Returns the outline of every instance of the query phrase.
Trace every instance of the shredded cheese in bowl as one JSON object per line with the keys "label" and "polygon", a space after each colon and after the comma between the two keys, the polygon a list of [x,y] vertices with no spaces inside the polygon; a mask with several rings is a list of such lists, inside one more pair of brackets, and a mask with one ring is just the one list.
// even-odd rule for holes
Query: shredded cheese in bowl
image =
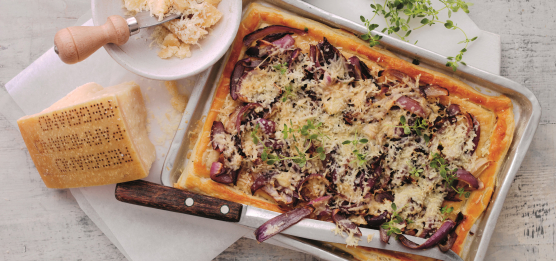
{"label": "shredded cheese in bowl", "polygon": [[181,59],[191,57],[191,45],[196,45],[200,46],[199,41],[208,35],[212,27],[222,18],[222,13],[216,8],[221,0],[124,0],[124,7],[132,14],[144,11],[150,11],[151,15],[156,17],[161,21],[167,14],[182,14],[181,18],[170,21],[156,27],[151,36],[153,40],[152,45],[156,44],[160,49],[157,55],[161,58],[166,59],[173,57],[177,57]]}

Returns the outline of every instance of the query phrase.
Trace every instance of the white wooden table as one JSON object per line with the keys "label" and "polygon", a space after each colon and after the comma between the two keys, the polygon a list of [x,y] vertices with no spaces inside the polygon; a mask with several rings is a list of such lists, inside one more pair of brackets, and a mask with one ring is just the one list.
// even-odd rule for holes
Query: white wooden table
{"label": "white wooden table", "polygon": [[[81,210],[68,190],[47,190],[36,172],[17,128],[11,124],[20,113],[9,105],[4,86],[7,82],[52,46],[55,31],[74,24],[81,15],[91,8],[88,0],[65,1],[61,0],[0,0],[0,87],[0,201],[0,260],[126,260],[120,252]],[[487,260],[556,260],[556,174],[556,36],[556,0],[537,0],[521,1],[498,0],[476,1],[471,9],[470,16],[481,29],[500,34],[502,41],[502,75],[526,86],[536,94],[543,108],[543,116],[533,142],[508,195],[489,248]],[[224,252],[215,260],[316,260],[311,256],[242,238]]]}

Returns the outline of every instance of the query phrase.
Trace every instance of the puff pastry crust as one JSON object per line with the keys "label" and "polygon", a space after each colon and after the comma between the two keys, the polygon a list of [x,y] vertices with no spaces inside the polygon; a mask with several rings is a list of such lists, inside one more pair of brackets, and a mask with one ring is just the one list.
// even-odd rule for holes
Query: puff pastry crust
{"label": "puff pastry crust", "polygon": [[[485,185],[482,189],[472,191],[469,198],[458,202],[444,202],[444,206],[451,206],[462,212],[464,218],[457,228],[457,240],[451,249],[461,256],[465,255],[465,246],[469,244],[468,239],[469,231],[488,206],[497,182],[496,178],[512,140],[514,129],[513,105],[510,99],[504,96],[489,96],[481,93],[461,81],[441,73],[409,63],[382,49],[372,48],[349,32],[331,28],[317,22],[296,16],[257,4],[251,4],[246,12],[235,39],[213,98],[211,107],[191,155],[191,159],[174,187],[178,188],[279,212],[286,211],[272,200],[259,194],[251,195],[231,186],[214,182],[210,179],[209,168],[206,163],[207,151],[210,147],[210,138],[211,128],[229,95],[230,79],[235,63],[243,57],[246,48],[242,43],[243,37],[264,25],[282,25],[303,30],[308,28],[307,43],[311,40],[316,41],[326,37],[333,46],[339,47],[344,55],[356,55],[370,67],[371,71],[392,68],[418,79],[422,83],[441,86],[449,91],[449,96],[440,97],[441,104],[457,104],[465,111],[472,113],[480,124],[480,140],[476,151],[482,151],[491,163],[477,178]],[[337,244],[336,246],[362,260],[425,260],[420,257],[361,247],[347,247]],[[305,41],[296,45],[306,53],[309,47]]]}

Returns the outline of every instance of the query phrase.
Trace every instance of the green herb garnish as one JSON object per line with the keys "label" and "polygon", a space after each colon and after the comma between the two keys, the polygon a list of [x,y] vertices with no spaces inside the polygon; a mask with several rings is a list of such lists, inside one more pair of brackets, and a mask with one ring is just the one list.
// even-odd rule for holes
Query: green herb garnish
{"label": "green herb garnish", "polygon": [[442,221],[446,220],[449,214],[453,211],[453,207],[448,207],[450,208],[444,207],[442,207],[441,210],[441,214],[443,214],[443,218]]}
{"label": "green herb garnish", "polygon": [[[399,213],[405,206],[398,210],[394,202],[393,204],[392,202],[391,207],[393,210],[392,217],[391,215],[391,220],[381,225],[383,229],[387,230],[387,235],[390,236],[393,234],[400,234],[403,232],[394,224],[400,224],[404,222],[404,220],[399,214]],[[408,224],[413,223],[413,221],[407,220],[405,220]]]}
{"label": "green herb garnish", "polygon": [[[414,31],[426,26],[431,26],[438,23],[443,25],[449,30],[460,30],[466,39],[457,44],[465,43],[465,47],[454,57],[449,57],[446,65],[456,71],[459,64],[467,65],[462,60],[463,56],[467,49],[469,43],[476,40],[478,37],[469,38],[463,29],[459,27],[450,20],[441,21],[438,16],[441,11],[446,10],[448,14],[448,18],[451,18],[452,12],[457,12],[461,9],[464,13],[469,13],[469,6],[473,4],[460,0],[438,0],[445,6],[437,10],[432,5],[431,0],[386,0],[384,5],[374,4],[370,5],[373,10],[374,15],[370,19],[366,19],[364,16],[360,16],[361,21],[363,22],[368,31],[366,34],[360,35],[360,38],[368,42],[371,47],[380,44],[381,35],[374,35],[370,33],[380,26],[371,22],[378,15],[384,17],[387,26],[380,31],[383,33],[394,34],[404,41],[408,41],[406,38]],[[409,24],[412,19],[420,19],[420,26],[412,29]]]}
{"label": "green herb garnish", "polygon": [[288,68],[288,64],[286,61],[286,63],[274,65],[273,66],[274,69],[281,72],[281,74],[285,74]]}
{"label": "green herb garnish", "polygon": [[[358,138],[357,131],[355,134],[355,139],[353,140],[347,140],[341,143],[344,145],[352,144],[353,146],[357,148],[357,145],[360,144],[366,144],[368,141],[369,140],[364,138],[360,139]],[[366,162],[366,155],[359,152],[359,150],[355,149],[354,148],[353,152],[356,156],[358,165],[361,166],[365,164]]]}

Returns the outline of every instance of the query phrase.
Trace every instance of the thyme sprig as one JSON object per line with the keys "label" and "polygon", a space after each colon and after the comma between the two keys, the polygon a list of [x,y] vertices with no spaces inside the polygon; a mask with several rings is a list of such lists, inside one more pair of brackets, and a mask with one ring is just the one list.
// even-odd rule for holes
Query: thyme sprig
{"label": "thyme sprig", "polygon": [[[324,147],[320,146],[315,149],[317,155],[313,157],[308,158],[306,154],[311,145],[301,150],[295,144],[294,147],[299,155],[291,157],[283,157],[275,154],[269,153],[271,149],[263,144],[263,151],[261,154],[261,159],[269,165],[273,165],[275,162],[287,160],[291,160],[297,164],[301,167],[305,166],[305,165],[308,160],[317,159],[324,160],[326,157]],[[318,128],[322,126],[321,122],[314,124],[312,120],[308,120],[307,124],[300,127],[296,129],[293,127],[293,123],[290,119],[290,126],[284,123],[284,128],[282,131],[284,140],[286,139],[291,135],[295,142],[297,142],[297,138],[295,135],[296,133],[300,134],[300,138],[311,143],[314,141],[319,141],[321,144],[322,142],[321,138],[326,137],[322,132],[318,131]]]}
{"label": "thyme sprig", "polygon": [[276,70],[281,72],[281,74],[285,74],[287,71],[288,67],[288,63],[286,62],[282,64],[273,65],[273,68]]}
{"label": "thyme sprig", "polygon": [[401,229],[396,226],[396,224],[400,224],[406,221],[408,225],[414,222],[411,220],[404,220],[399,214],[401,211],[405,206],[401,208],[398,210],[395,203],[391,203],[391,207],[393,211],[390,221],[384,223],[380,226],[384,229],[387,230],[387,235],[390,236],[394,234],[400,234],[402,233]]}
{"label": "thyme sprig", "polygon": [[342,143],[343,145],[352,144],[356,149],[353,150],[354,155],[356,155],[357,162],[358,166],[361,166],[365,164],[366,162],[366,154],[362,154],[357,148],[357,145],[360,144],[366,144],[368,141],[368,139],[363,138],[359,139],[356,131],[355,135],[355,139],[353,140],[346,140],[343,142]]}
{"label": "thyme sprig", "polygon": [[454,209],[453,207],[448,207],[450,208],[445,207],[441,207],[440,211],[443,216],[442,222],[443,221],[445,221],[449,215]]}
{"label": "thyme sprig", "polygon": [[430,167],[435,168],[446,182],[447,185],[449,186],[461,197],[469,198],[470,192],[464,190],[464,188],[456,188],[452,185],[457,178],[455,174],[457,168],[450,170],[447,165],[446,161],[439,153],[435,153],[430,163]]}
{"label": "thyme sprig", "polygon": [[[372,22],[377,15],[384,17],[387,26],[380,31],[383,33],[394,34],[404,41],[408,41],[407,38],[412,32],[421,28],[427,25],[431,26],[438,23],[443,24],[448,30],[460,30],[466,39],[457,44],[465,43],[465,45],[455,57],[449,57],[446,65],[456,71],[459,64],[466,65],[462,58],[467,49],[469,43],[476,40],[477,37],[469,38],[465,31],[451,20],[441,21],[438,16],[445,9],[448,13],[448,18],[451,18],[452,12],[457,12],[461,10],[466,13],[469,13],[469,7],[473,4],[462,0],[438,0],[445,6],[437,10],[432,5],[431,0],[386,0],[383,6],[375,3],[370,5],[374,14],[370,19],[366,19],[363,15],[359,17],[367,29],[367,33],[360,36],[363,40],[368,41],[371,47],[379,44],[382,36],[370,34],[380,26]],[[409,25],[412,19],[420,19],[420,26],[413,28]]]}

